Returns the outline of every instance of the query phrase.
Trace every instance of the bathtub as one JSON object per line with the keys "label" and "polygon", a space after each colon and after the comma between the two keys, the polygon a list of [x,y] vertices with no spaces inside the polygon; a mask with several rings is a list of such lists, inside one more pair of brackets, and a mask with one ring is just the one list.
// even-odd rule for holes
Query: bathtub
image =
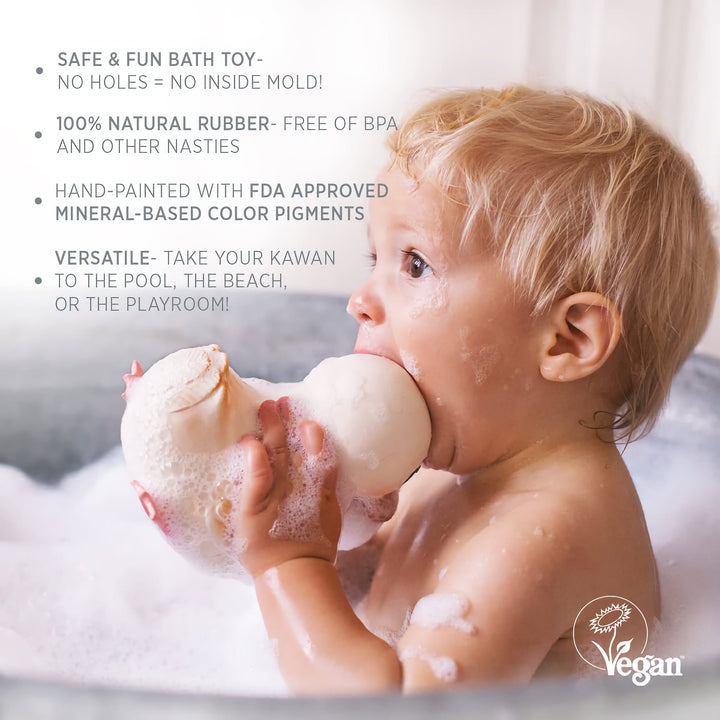
{"label": "bathtub", "polygon": [[[158,630],[133,627],[144,618],[134,592],[163,593],[171,582],[187,583],[198,606],[178,608],[168,594],[165,616],[153,615],[160,624],[175,612],[180,626],[201,625],[200,635],[191,639],[197,648],[205,636],[218,643],[217,616],[230,618],[234,592],[251,593],[250,589],[211,585],[205,594],[226,593],[217,606],[197,588],[204,582],[177,564],[177,576],[162,575],[172,565],[185,562],[169,550],[144,516],[126,481],[118,448],[124,374],[134,358],[146,366],[179,347],[219,342],[241,375],[296,382],[322,358],[352,352],[356,323],[345,314],[345,300],[332,296],[267,294],[234,297],[229,312],[204,315],[57,316],[46,327],[37,327],[42,299],[27,297],[10,318],[0,320],[8,351],[0,357],[0,567],[4,589],[0,602],[0,718],[186,718],[365,717],[379,711],[398,717],[536,718],[708,716],[720,707],[720,631],[717,623],[720,604],[720,531],[714,515],[720,500],[720,360],[693,355],[676,380],[667,410],[652,435],[624,451],[644,505],[660,568],[666,614],[660,631],[665,654],[683,656],[683,677],[656,678],[642,689],[616,676],[540,682],[521,688],[491,688],[427,696],[314,699],[284,698],[256,611],[247,609],[252,665],[243,666],[235,694],[230,681],[183,680],[184,665],[156,682],[155,667],[123,667],[124,677],[114,678],[112,664],[104,674],[91,646],[78,667],[56,672],[74,633],[104,636],[103,653],[113,649],[112,618],[102,613],[111,607],[139,639]],[[55,669],[22,628],[39,625],[48,633],[67,637],[48,645],[57,656]],[[86,562],[77,562],[61,548],[70,536],[93,547]],[[64,598],[78,595],[88,608],[86,616],[62,616]],[[57,538],[47,528],[66,512],[68,527],[59,526]],[[118,533],[136,544],[131,556],[124,555]],[[125,572],[135,588],[112,584]],[[182,657],[182,647],[157,650]],[[27,598],[11,592],[25,582]]]}

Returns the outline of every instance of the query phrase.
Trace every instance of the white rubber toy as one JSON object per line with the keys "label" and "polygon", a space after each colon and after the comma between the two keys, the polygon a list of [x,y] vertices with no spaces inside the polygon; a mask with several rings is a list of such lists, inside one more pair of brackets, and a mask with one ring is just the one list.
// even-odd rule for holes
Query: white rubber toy
{"label": "white rubber toy", "polygon": [[301,383],[275,384],[260,379],[241,379],[230,367],[227,355],[216,345],[179,350],[157,362],[145,374],[137,363],[125,378],[127,404],[121,427],[122,448],[143,506],[176,549],[206,569],[225,574],[242,575],[242,528],[232,527],[232,504],[242,490],[242,453],[237,443],[243,435],[258,433],[257,407],[265,400],[289,396],[298,419],[315,419],[324,429],[338,467],[338,498],[344,517],[339,549],[349,549],[365,542],[379,526],[366,515],[364,498],[380,497],[395,490],[416,470],[427,454],[430,441],[430,419],[424,400],[410,375],[396,363],[374,355],[358,354],[323,360]]}

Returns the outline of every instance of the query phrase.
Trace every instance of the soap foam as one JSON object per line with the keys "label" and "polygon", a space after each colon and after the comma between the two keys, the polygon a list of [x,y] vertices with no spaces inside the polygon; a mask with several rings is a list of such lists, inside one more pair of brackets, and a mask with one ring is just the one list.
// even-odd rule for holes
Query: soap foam
{"label": "soap foam", "polygon": [[452,658],[445,656],[439,656],[432,653],[420,646],[409,646],[401,651],[399,657],[402,663],[409,659],[418,659],[428,663],[433,674],[436,678],[448,684],[457,680],[458,674],[458,668],[457,664]]}
{"label": "soap foam", "polygon": [[419,298],[413,303],[409,309],[408,314],[410,318],[415,319],[427,314],[438,314],[442,312],[447,308],[448,302],[448,284],[446,280],[442,280],[434,290]]}
{"label": "soap foam", "polygon": [[[251,585],[198,571],[166,544],[149,521],[129,484],[131,477],[118,448],[101,460],[68,477],[56,488],[35,483],[15,468],[0,465],[0,575],[5,579],[0,597],[0,674],[157,689],[253,695],[277,695],[286,693]],[[656,641],[655,656],[685,656],[683,667],[720,656],[720,634],[716,620],[720,597],[720,528],[715,517],[720,498],[715,457],[705,446],[684,447],[670,440],[654,441],[650,438],[629,446],[625,456],[638,488],[657,558],[663,596],[663,615]],[[388,631],[394,643],[400,633]]]}
{"label": "soap foam", "polygon": [[405,351],[401,351],[400,353],[402,364],[409,374],[413,377],[416,382],[420,380],[420,371],[417,359],[409,353]]}
{"label": "soap foam", "polygon": [[[205,570],[222,575],[250,579],[242,565],[242,555],[247,546],[234,511],[242,501],[242,488],[245,470],[245,460],[241,445],[235,444],[214,453],[182,450],[172,440],[171,416],[164,413],[157,403],[138,405],[144,413],[133,416],[133,423],[140,423],[143,430],[133,432],[143,442],[142,465],[146,468],[158,467],[162,458],[162,465],[156,473],[146,470],[139,484],[148,492],[143,504],[150,503],[154,518],[176,550]],[[311,457],[305,450],[300,439],[299,421],[308,414],[300,401],[292,400],[290,404],[290,418],[287,424],[288,449],[291,457],[301,458],[302,462],[288,468],[292,490],[279,506],[277,521],[270,532],[275,537],[305,541],[324,538],[319,521],[319,509],[323,475],[335,462],[335,453],[326,430],[322,452]],[[261,428],[258,423],[255,431],[259,436]],[[150,392],[158,392],[150,385]],[[253,381],[256,386],[263,381]],[[148,462],[148,458],[159,461]]]}
{"label": "soap foam", "polygon": [[[654,649],[657,656],[685,656],[687,664],[697,663],[720,656],[720,635],[717,622],[717,609],[720,605],[720,562],[717,550],[720,546],[720,527],[715,516],[720,503],[720,484],[717,471],[716,448],[714,455],[702,446],[692,447],[684,452],[677,452],[678,446],[657,453],[652,446],[638,443],[626,451],[625,458],[635,480],[645,513],[656,557],[662,594],[662,618],[656,628]],[[717,438],[717,427],[708,436]]]}
{"label": "soap foam", "polygon": [[498,348],[494,346],[479,346],[481,347],[470,346],[469,342],[470,328],[464,327],[459,330],[460,348],[461,349],[460,356],[461,360],[469,365],[472,370],[475,383],[480,385],[486,382],[493,369],[500,361],[501,357]]}
{"label": "soap foam", "polygon": [[452,593],[435,593],[422,597],[415,605],[409,622],[429,629],[448,628],[453,628],[468,634],[476,633],[476,628],[471,623],[464,619],[471,607],[469,600],[460,594]]}
{"label": "soap foam", "polygon": [[[178,551],[200,565],[218,574],[243,576],[244,572],[234,552],[227,552],[233,538],[232,512],[226,517],[214,516],[216,507],[239,503],[244,461],[240,445],[234,444],[216,452],[180,450],[180,444],[173,441],[173,414],[167,412],[164,384],[138,383],[131,388],[132,395],[123,420],[123,442],[132,449],[129,455],[133,460],[130,467],[146,510]],[[186,366],[164,363],[163,369],[173,383],[179,383],[185,376],[178,371],[188,372]],[[157,364],[145,374],[150,377]]]}
{"label": "soap foam", "polygon": [[219,515],[216,520],[224,525],[224,537],[208,533],[207,515],[227,501],[236,509],[241,501],[244,470],[244,456],[240,445],[235,445],[217,453],[201,454],[181,453],[174,449],[166,451],[170,459],[168,468],[156,484],[154,478],[142,478],[141,483],[156,501],[158,515],[170,541],[177,551],[206,569],[222,575],[241,576],[245,574],[235,552],[228,552],[229,547],[235,548],[234,540],[235,514],[232,510],[224,517]]}
{"label": "soap foam", "polygon": [[320,505],[323,489],[323,479],[328,470],[335,465],[335,452],[329,440],[327,431],[323,428],[324,436],[323,446],[320,453],[312,455],[305,450],[300,436],[299,423],[307,413],[300,402],[294,400],[289,403],[290,407],[290,419],[286,424],[287,444],[290,458],[295,456],[300,462],[289,464],[288,475],[291,485],[291,491],[281,502],[278,508],[278,516],[270,532],[272,536],[281,539],[292,539],[302,541],[319,541],[327,540],[320,525]]}
{"label": "soap foam", "polygon": [[5,580],[0,598],[0,675],[34,677],[128,687],[215,693],[283,695],[287,693],[268,642],[252,587],[242,582],[200,572],[165,543],[148,519],[129,484],[130,478],[119,448],[101,460],[65,478],[57,487],[42,486],[12,467],[0,466],[0,573]]}

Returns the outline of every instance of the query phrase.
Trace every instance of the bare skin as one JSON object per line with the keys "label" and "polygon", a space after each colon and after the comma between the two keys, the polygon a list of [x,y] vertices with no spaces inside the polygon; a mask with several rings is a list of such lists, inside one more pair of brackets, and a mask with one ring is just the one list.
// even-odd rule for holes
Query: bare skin
{"label": "bare skin", "polygon": [[[322,532],[307,541],[282,539],[270,532],[300,457],[290,457],[286,443],[287,403],[268,403],[261,406],[262,437],[242,439],[248,465],[240,520],[249,543],[242,560],[252,574],[269,636],[276,641],[281,670],[293,692],[322,694],[445,690],[464,685],[525,682],[536,674],[573,672],[582,663],[569,636],[574,618],[585,603],[604,594],[630,598],[650,620],[660,612],[655,565],[640,505],[618,450],[603,433],[590,429],[596,411],[613,411],[615,382],[622,359],[616,351],[621,329],[616,311],[602,296],[587,292],[560,298],[550,312],[538,318],[516,294],[493,257],[457,242],[460,215],[429,185],[416,186],[395,169],[383,175],[390,188],[389,198],[371,202],[370,247],[375,265],[371,279],[352,296],[349,308],[360,324],[356,351],[377,353],[407,367],[427,401],[434,433],[424,469],[403,486],[397,512],[355,556],[375,556],[373,579],[357,614],[345,595],[335,560],[340,518],[334,491],[334,469],[317,470],[324,489],[317,516]],[[322,449],[323,430],[313,422],[301,425],[302,441],[311,457]],[[342,567],[352,572],[352,557],[343,557]]]}
{"label": "bare skin", "polygon": [[[649,618],[659,612],[654,562],[638,499],[615,448],[607,446],[592,447],[592,442],[557,449],[553,462],[532,459],[508,475],[496,467],[476,476],[462,478],[427,470],[402,491],[397,514],[381,531],[382,552],[362,614],[369,628],[382,636],[397,636],[400,655],[409,648],[421,646],[431,655],[450,656],[458,665],[457,684],[528,681],[535,674],[565,674],[586,669],[572,643],[572,623],[581,607],[593,598],[609,594],[633,599]],[[406,614],[420,598],[435,593],[452,593],[470,599],[470,608],[464,619],[476,629],[472,632],[409,626],[405,630]],[[414,660],[415,668],[407,668],[406,689],[445,688],[426,661]],[[597,472],[591,471],[593,454],[599,462]]]}

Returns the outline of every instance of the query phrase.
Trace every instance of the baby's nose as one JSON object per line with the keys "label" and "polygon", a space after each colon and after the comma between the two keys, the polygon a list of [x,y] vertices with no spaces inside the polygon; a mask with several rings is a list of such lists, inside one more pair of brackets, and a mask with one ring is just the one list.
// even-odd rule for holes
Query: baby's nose
{"label": "baby's nose", "polygon": [[376,294],[370,289],[367,284],[354,292],[348,303],[347,312],[353,316],[361,325],[367,324],[372,325],[376,325],[384,321],[384,310],[382,304]]}

